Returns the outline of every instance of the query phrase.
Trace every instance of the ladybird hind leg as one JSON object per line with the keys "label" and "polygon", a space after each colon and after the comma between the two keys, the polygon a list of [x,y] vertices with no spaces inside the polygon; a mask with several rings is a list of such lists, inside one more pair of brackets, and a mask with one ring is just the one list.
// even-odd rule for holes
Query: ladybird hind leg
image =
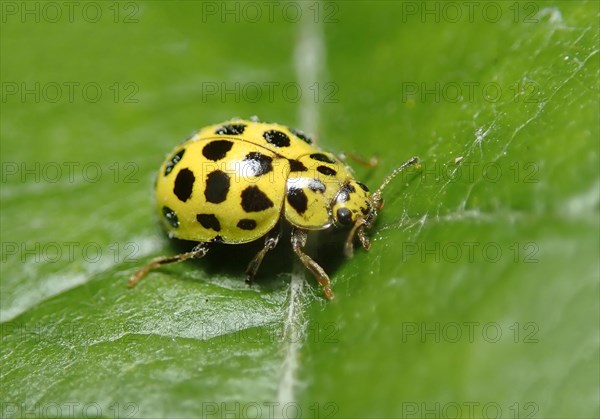
{"label": "ladybird hind leg", "polygon": [[307,269],[310,270],[322,287],[325,295],[328,299],[332,300],[334,297],[333,293],[330,287],[330,281],[328,276],[325,272],[322,267],[306,254],[302,250],[306,244],[307,238],[307,231],[296,228],[293,228],[292,232],[291,241],[293,249],[296,254]]}
{"label": "ladybird hind leg", "polygon": [[156,258],[140,269],[131,276],[128,282],[128,287],[133,287],[148,273],[152,270],[156,269],[163,265],[180,262],[191,259],[199,259],[206,255],[208,251],[208,243],[199,243],[189,252],[188,252],[173,256],[162,257]]}
{"label": "ladybird hind leg", "polygon": [[251,286],[253,279],[257,272],[267,252],[275,248],[278,242],[280,235],[280,229],[278,225],[277,227],[270,231],[265,238],[264,246],[255,256],[249,264],[246,270],[246,283]]}

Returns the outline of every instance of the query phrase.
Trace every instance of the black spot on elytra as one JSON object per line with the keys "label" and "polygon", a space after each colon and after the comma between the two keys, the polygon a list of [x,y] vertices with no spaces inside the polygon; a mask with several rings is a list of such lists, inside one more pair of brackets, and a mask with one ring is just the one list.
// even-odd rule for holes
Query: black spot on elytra
{"label": "black spot on elytra", "polygon": [[169,207],[163,206],[162,211],[163,215],[170,226],[174,228],[178,228],[179,226],[179,221],[177,216],[175,212],[171,209]]}
{"label": "black spot on elytra", "polygon": [[295,172],[306,171],[308,170],[304,164],[298,160],[293,159],[289,159],[290,169],[291,172]]}
{"label": "black spot on elytra", "polygon": [[304,141],[309,144],[312,144],[313,142],[311,138],[302,131],[300,130],[294,129],[290,129],[290,130],[292,133],[293,134]]}
{"label": "black spot on elytra", "polygon": [[302,189],[293,187],[288,190],[287,195],[287,200],[290,205],[301,215],[307,210],[308,199],[306,195]]}
{"label": "black spot on elytra", "polygon": [[237,223],[237,227],[243,230],[253,230],[256,228],[257,224],[255,220],[249,219],[242,219]]}
{"label": "black spot on elytra", "polygon": [[322,153],[314,153],[309,156],[314,160],[320,161],[323,162],[330,163],[332,164],[337,162],[326,155]]}
{"label": "black spot on elytra", "polygon": [[184,168],[179,171],[175,180],[173,192],[177,197],[180,201],[185,202],[189,199],[192,193],[195,180],[195,177],[192,171],[187,168]]}
{"label": "black spot on elytra", "polygon": [[263,175],[272,171],[272,158],[263,154],[259,152],[252,152],[247,154],[244,160],[249,163],[250,171],[252,173],[245,173],[242,175],[259,176]]}
{"label": "black spot on elytra", "polygon": [[250,186],[242,191],[241,196],[241,205],[245,212],[257,212],[265,210],[274,206],[273,202],[269,199],[265,193],[260,190],[257,186]]}
{"label": "black spot on elytra", "polygon": [[216,140],[210,142],[204,146],[202,152],[203,156],[212,161],[217,161],[224,158],[231,149],[233,145],[233,141],[223,140]]}
{"label": "black spot on elytra", "polygon": [[314,192],[324,193],[326,189],[326,186],[320,180],[316,179],[312,179],[309,183],[308,185],[309,189],[313,191]]}
{"label": "black spot on elytra", "polygon": [[217,243],[224,243],[224,242],[223,238],[219,235],[215,236],[212,240],[212,242]]}
{"label": "black spot on elytra", "polygon": [[217,232],[219,232],[221,228],[220,223],[216,216],[213,214],[197,214],[196,218],[199,223],[205,228],[207,229],[211,229]]}
{"label": "black spot on elytra", "polygon": [[229,124],[218,127],[215,132],[216,134],[225,135],[238,135],[243,134],[244,130],[245,130],[246,126],[245,124]]}
{"label": "black spot on elytra", "polygon": [[338,173],[335,170],[323,165],[321,165],[317,167],[317,171],[325,175],[330,176],[334,176]]}
{"label": "black spot on elytra", "polygon": [[214,203],[219,203],[224,202],[226,198],[230,187],[230,177],[225,173],[219,170],[217,170],[212,172],[207,175],[206,184],[206,188],[204,192],[205,197],[207,202]]}
{"label": "black spot on elytra", "polygon": [[357,181],[358,186],[366,192],[369,192],[369,188],[364,184],[360,182]]}
{"label": "black spot on elytra", "polygon": [[185,152],[185,149],[182,149],[182,150],[175,154],[166,164],[164,174],[166,176],[171,172],[177,163],[179,163]]}
{"label": "black spot on elytra", "polygon": [[264,131],[263,136],[267,142],[277,147],[288,147],[290,144],[290,138],[284,133],[280,131],[275,130]]}

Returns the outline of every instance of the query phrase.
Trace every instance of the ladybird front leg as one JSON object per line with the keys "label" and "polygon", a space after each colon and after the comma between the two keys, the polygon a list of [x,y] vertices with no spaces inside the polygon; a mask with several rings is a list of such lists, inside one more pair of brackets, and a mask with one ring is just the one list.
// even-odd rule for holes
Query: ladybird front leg
{"label": "ladybird front leg", "polygon": [[348,234],[345,244],[344,249],[344,253],[347,258],[352,258],[354,253],[354,239],[357,235],[364,249],[368,251],[370,248],[370,240],[367,235],[365,229],[366,221],[360,217],[353,226]]}
{"label": "ladybird front leg", "polygon": [[249,264],[246,270],[246,284],[251,285],[254,277],[256,274],[267,252],[275,248],[278,242],[280,235],[280,229],[278,225],[277,227],[270,231],[265,238],[264,246],[255,256]]}
{"label": "ladybird front leg", "polygon": [[371,246],[371,242],[366,232],[364,225],[359,228],[358,232],[358,236],[362,246],[367,252],[370,248]]}
{"label": "ladybird front leg", "polygon": [[133,287],[150,271],[163,265],[181,262],[190,259],[199,259],[206,255],[208,251],[208,247],[207,243],[199,243],[189,252],[188,252],[173,256],[162,257],[156,258],[133,274],[128,281],[128,286]]}
{"label": "ladybird front leg", "polygon": [[330,287],[330,281],[328,276],[320,265],[302,251],[302,249],[305,245],[307,240],[307,231],[295,228],[292,231],[291,241],[293,249],[306,268],[310,270],[322,287],[325,295],[328,299],[332,300],[334,297],[333,293]]}

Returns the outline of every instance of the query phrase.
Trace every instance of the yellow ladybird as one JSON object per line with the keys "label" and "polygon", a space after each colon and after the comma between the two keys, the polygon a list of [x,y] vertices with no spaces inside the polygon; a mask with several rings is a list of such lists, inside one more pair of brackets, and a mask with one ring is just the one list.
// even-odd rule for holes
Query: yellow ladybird
{"label": "yellow ladybird", "polygon": [[363,247],[368,250],[371,244],[365,230],[372,226],[383,203],[380,192],[394,176],[403,169],[418,162],[414,157],[390,174],[378,190],[371,194],[364,184],[355,180],[350,170],[333,155],[318,149],[304,133],[278,124],[237,119],[204,128],[171,152],[160,168],[155,187],[155,198],[160,218],[170,237],[200,242],[189,252],[174,256],[157,258],[135,273],[128,282],[132,287],[149,271],[162,265],[205,256],[212,242],[231,244],[247,243],[264,237],[264,246],[250,263],[246,272],[248,282],[254,277],[266,253],[275,247],[279,239],[282,220],[292,225],[291,241],[293,249],[303,264],[313,273],[329,299],[333,298],[328,275],[316,262],[303,252],[308,231],[335,228],[350,228],[345,248],[346,256],[352,256],[354,237],[358,237]]}

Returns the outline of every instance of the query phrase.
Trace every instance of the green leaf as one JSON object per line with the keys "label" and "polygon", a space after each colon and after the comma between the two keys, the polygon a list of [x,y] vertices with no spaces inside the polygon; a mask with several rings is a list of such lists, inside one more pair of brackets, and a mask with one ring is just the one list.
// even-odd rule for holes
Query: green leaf
{"label": "green leaf", "polygon": [[[2,85],[1,296],[1,405],[3,417],[40,416],[207,417],[239,416],[372,417],[593,417],[599,414],[599,205],[598,2],[455,3],[425,2],[258,3],[229,3],[228,14],[220,2],[159,2],[89,3],[98,7],[76,5],[71,19],[63,3],[31,3],[32,13],[23,13],[24,3],[4,2],[0,42]],[[313,132],[324,149],[379,156],[380,164],[372,170],[356,165],[356,175],[374,190],[389,172],[415,154],[422,165],[403,172],[384,190],[385,206],[373,230],[371,251],[357,249],[351,261],[341,257],[344,234],[311,236],[309,250],[331,276],[336,299],[327,303],[313,278],[293,259],[287,237],[267,258],[253,287],[244,285],[244,268],[261,243],[211,252],[205,259],[161,268],[132,289],[125,287],[129,275],[153,257],[187,250],[190,244],[170,243],[157,226],[151,195],[154,173],[169,150],[197,128],[235,116],[256,115]],[[62,9],[61,18],[54,19],[52,4]]]}

